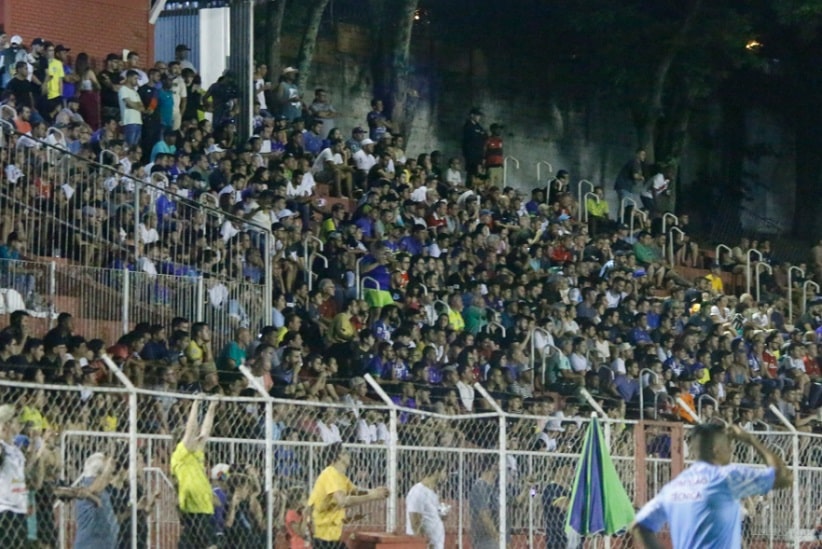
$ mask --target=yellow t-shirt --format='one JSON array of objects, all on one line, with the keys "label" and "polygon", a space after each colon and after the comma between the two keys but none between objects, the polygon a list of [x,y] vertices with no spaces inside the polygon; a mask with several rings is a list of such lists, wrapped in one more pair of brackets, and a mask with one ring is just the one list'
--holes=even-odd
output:
[{"label": "yellow t-shirt", "polygon": [[345,516],[345,509],[337,506],[333,500],[333,494],[340,491],[349,494],[355,489],[353,483],[333,466],[329,466],[321,472],[315,483],[307,504],[312,507],[312,517],[315,531],[314,538],[326,541],[339,541],[342,536],[342,529]]},{"label": "yellow t-shirt", "polygon": [[449,324],[453,330],[458,331],[463,331],[465,328],[465,324],[464,319],[461,313],[451,308],[448,313]]},{"label": "yellow t-shirt", "polygon": [[724,286],[722,278],[718,276],[716,276],[711,273],[711,274],[706,275],[706,279],[710,282],[712,290],[716,293],[720,294],[724,293]]},{"label": "yellow t-shirt", "polygon": [[31,426],[38,430],[43,431],[49,428],[49,423],[42,414],[39,409],[28,406],[24,406],[19,416],[19,422],[23,424],[31,424]]},{"label": "yellow t-shirt", "polygon": [[171,458],[171,470],[178,483],[178,502],[179,508],[182,512],[196,514],[214,514],[212,489],[205,471],[205,459],[203,450],[190,452],[181,441],[177,446]]},{"label": "yellow t-shirt", "polygon": [[47,84],[47,99],[54,99],[62,96],[63,89],[63,81],[65,74],[62,61],[55,59],[49,61],[47,72],[51,77]]},{"label": "yellow t-shirt", "polygon": [[185,355],[191,363],[197,362],[202,362],[204,357],[204,353],[203,348],[193,341],[191,341],[185,350]]}]

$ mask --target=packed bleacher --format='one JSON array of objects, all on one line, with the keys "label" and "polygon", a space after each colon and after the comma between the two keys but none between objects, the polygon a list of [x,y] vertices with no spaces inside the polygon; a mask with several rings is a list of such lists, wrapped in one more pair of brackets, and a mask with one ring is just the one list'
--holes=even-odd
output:
[{"label": "packed bleacher", "polygon": [[[479,381],[507,411],[551,418],[540,424],[516,421],[508,432],[520,449],[552,451],[582,442],[570,424],[589,409],[582,388],[612,416],[690,422],[715,418],[755,431],[784,429],[769,407],[772,403],[800,431],[822,428],[822,375],[818,354],[822,309],[801,288],[814,275],[808,267],[798,276],[768,244],[744,240],[717,254],[692,238],[686,215],[664,216],[669,181],[664,169],[647,166],[639,153],[616,177],[619,196],[641,198],[616,214],[608,208],[611,180],[582,196],[566,170],[526,191],[502,186],[503,141],[496,124],[486,133],[481,109],[471,109],[464,127],[461,154],[408,150],[377,98],[358,127],[339,128],[329,90],[317,89],[307,104],[290,66],[271,84],[262,65],[255,72],[254,135],[237,135],[237,76],[228,72],[206,90],[181,43],[175,59],[147,67],[136,52],[97,59],[38,38],[28,42],[14,35],[2,47],[2,182],[0,186],[0,273],[3,287],[21,294],[25,306],[10,314],[0,335],[0,379],[96,388],[118,384],[100,357],[106,352],[134,385],[168,392],[255,395],[239,368],[246,365],[263,388],[275,398],[347,404],[351,413],[333,408],[306,429],[285,410],[278,411],[279,436],[329,443],[340,440],[372,445],[387,442],[384,416],[359,412],[358,406],[380,401],[363,377],[369,373],[399,406],[454,416],[491,410],[473,387]],[[217,330],[188,311],[132,324],[127,335],[109,339],[76,329],[80,311],[45,309],[34,276],[14,263],[47,261],[57,257],[72,265],[138,273],[146,277],[201,277],[221,283],[236,321]],[[0,403],[14,403],[26,430],[92,421],[79,405],[73,417],[62,417],[59,402],[28,402],[28,395],[0,386]],[[141,425],[150,432],[172,434],[184,425],[186,412],[164,402],[142,411]],[[423,432],[401,420],[404,440],[434,446],[466,440],[466,431]],[[271,309],[257,315],[240,314],[251,288],[270,290]],[[117,424],[116,401],[92,398],[95,425]],[[249,438],[265,436],[261,423],[237,420],[224,433]],[[171,283],[157,284],[152,297],[178,291]],[[787,313],[786,286],[792,285],[794,319]],[[758,301],[751,292],[747,279],[756,279]],[[750,264],[750,248],[762,252]]]}]

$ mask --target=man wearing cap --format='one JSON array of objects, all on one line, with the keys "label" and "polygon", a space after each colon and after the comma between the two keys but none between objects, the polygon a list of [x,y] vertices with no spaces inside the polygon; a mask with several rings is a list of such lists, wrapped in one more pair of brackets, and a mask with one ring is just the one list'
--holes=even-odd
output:
[{"label": "man wearing cap", "polygon": [[31,70],[34,78],[41,83],[45,81],[48,62],[43,50],[46,43],[42,38],[35,38],[31,44],[30,52],[27,57],[27,62],[32,65]]},{"label": "man wearing cap", "polygon": [[22,451],[13,444],[13,438],[17,433],[14,407],[10,405],[1,405],[0,410],[0,546],[11,549],[21,549],[27,545],[27,530],[28,494],[26,484],[26,458]]},{"label": "man wearing cap", "polygon": [[24,48],[22,48],[22,38],[18,35],[11,36],[9,47],[0,52],[0,87],[5,88],[14,76],[16,72],[16,67],[18,62],[27,62],[27,54]]},{"label": "man wearing cap", "polygon": [[462,146],[462,150],[465,161],[466,170],[469,175],[474,175],[482,172],[482,168],[484,159],[486,140],[488,136],[486,130],[482,127],[480,123],[483,113],[479,108],[475,107],[470,110],[468,118],[463,127]]},{"label": "man wearing cap", "polygon": [[278,105],[278,113],[284,116],[290,122],[302,117],[303,106],[301,93],[297,84],[296,79],[299,72],[295,67],[290,66],[283,69],[276,92],[276,98]]},{"label": "man wearing cap", "polygon": [[359,144],[359,149],[353,153],[353,159],[357,169],[355,181],[358,185],[364,183],[368,173],[377,161],[373,154],[375,145],[374,141],[369,138],[364,138]]},{"label": "man wearing cap", "polygon": [[98,74],[98,78],[101,88],[100,96],[101,104],[101,116],[103,120],[110,118],[120,119],[118,92],[120,86],[122,82],[119,69],[120,58],[115,53],[109,53],[105,59],[105,69]]},{"label": "man wearing cap", "polygon": [[364,128],[357,126],[352,131],[352,137],[346,141],[346,146],[353,154],[357,152],[361,147],[361,143],[366,136],[367,132]]},{"label": "man wearing cap", "polygon": [[40,91],[38,86],[29,80],[29,67],[28,62],[24,61],[18,61],[14,67],[14,77],[6,84],[6,90],[14,94],[16,101],[16,107],[19,112],[25,107],[33,110],[35,106],[34,99],[35,95],[39,95]]},{"label": "man wearing cap", "polygon": [[188,58],[191,50],[186,44],[178,44],[175,49],[175,60],[180,64],[181,70],[188,69],[196,72],[196,69],[193,64]]}]

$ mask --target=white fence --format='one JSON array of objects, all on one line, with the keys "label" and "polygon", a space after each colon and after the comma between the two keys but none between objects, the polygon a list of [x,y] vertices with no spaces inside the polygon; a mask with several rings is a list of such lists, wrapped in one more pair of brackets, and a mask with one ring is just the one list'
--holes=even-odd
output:
[{"label": "white fence", "polygon": [[[570,489],[575,467],[579,460],[587,419],[566,417],[561,431],[544,431],[548,417],[504,414],[499,411],[461,416],[444,415],[399,407],[388,401],[381,405],[355,407],[319,402],[277,400],[246,390],[239,395],[223,396],[206,454],[207,469],[220,462],[239,467],[260,478],[260,499],[267,524],[258,531],[265,547],[283,547],[282,522],[283,492],[294,485],[309,488],[324,467],[319,422],[336,425],[353,455],[348,475],[358,487],[390,486],[389,500],[370,504],[360,512],[366,516],[349,526],[351,531],[405,531],[404,495],[420,478],[424,465],[436,459],[447,464],[448,478],[437,490],[452,509],[446,519],[447,547],[470,547],[472,515],[480,504],[495,510],[501,547],[518,548],[546,547],[546,539],[565,518],[543,504],[546,487]],[[58,481],[77,482],[86,456],[99,451],[112,455],[120,466],[111,490],[120,494],[115,507],[132,547],[175,548],[180,531],[174,483],[168,462],[192,401],[213,397],[120,387],[87,389],[80,386],[40,385],[0,380],[0,403],[12,403],[20,409],[21,429],[29,438],[30,459],[41,443],[54,456],[53,467],[46,467],[35,491],[52,490]],[[811,540],[822,500],[822,445],[818,436],[783,432],[760,433],[769,446],[782,454],[795,471],[795,488],[747,502],[746,539],[749,547],[797,547]],[[602,419],[615,465],[629,495],[639,504],[670,480],[676,449],[669,424]],[[71,547],[76,525],[72,502],[55,505],[55,525],[62,547]],[[379,426],[386,443],[358,443],[359,420]],[[499,479],[486,500],[477,500],[478,478],[491,467]],[[634,547],[629,536],[616,536],[587,546]],[[145,516],[138,516],[138,502],[155,493],[158,497]],[[759,464],[758,458],[741,447],[735,453],[736,461]]]}]

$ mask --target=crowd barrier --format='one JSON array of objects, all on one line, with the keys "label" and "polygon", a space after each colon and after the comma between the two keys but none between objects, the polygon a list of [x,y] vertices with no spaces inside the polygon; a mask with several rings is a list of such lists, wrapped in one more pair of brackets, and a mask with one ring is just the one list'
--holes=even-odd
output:
[{"label": "crowd barrier", "polygon": [[[504,490],[495,489],[485,504],[496,511],[502,537],[499,547],[518,548],[546,547],[545,535],[561,518],[545,510],[542,493],[551,484],[570,490],[589,418],[567,418],[545,430],[549,417],[501,413],[494,402],[488,402],[495,411],[468,415],[446,415],[400,407],[386,397],[380,405],[278,400],[261,393],[257,396],[222,396],[212,436],[206,450],[207,470],[219,462],[240,468],[259,479],[259,498],[267,524],[259,525],[260,543],[266,547],[284,547],[283,527],[284,493],[294,485],[308,490],[325,465],[322,452],[334,424],[353,455],[348,475],[359,488],[390,487],[390,498],[357,510],[358,520],[347,526],[348,531],[405,531],[405,496],[432,460],[444,463],[448,476],[437,492],[451,510],[444,520],[447,533],[446,547],[470,547],[472,506],[480,505],[474,489],[480,475],[491,466]],[[122,386],[86,388],[79,386],[41,385],[0,380],[0,403],[12,403],[20,409],[23,433],[38,443],[29,445],[30,456],[43,443],[54,457],[53,467],[44,469],[43,487],[79,481],[84,460],[95,451],[113,455],[120,467],[113,484],[126,492],[128,505],[120,510],[121,525],[131,513],[134,528],[127,531],[134,544],[156,548],[175,548],[180,531],[174,478],[170,470],[170,458],[193,400],[216,397],[134,388],[122,374],[117,376]],[[757,432],[769,447],[783,456],[794,472],[794,488],[746,501],[745,538],[749,547],[800,547],[812,542],[822,498],[822,440],[816,435],[786,431]],[[689,460],[681,424],[601,418],[606,440],[621,481],[637,507],[654,495]],[[73,503],[57,503],[54,515],[63,547],[70,547],[76,527]],[[627,534],[586,541],[587,547],[635,547],[634,541]],[[145,495],[158,496],[145,518],[146,529],[138,532],[137,507]],[[761,466],[763,462],[747,447],[737,447],[734,452],[735,461]],[[490,398],[482,388],[476,386],[477,398]],[[370,379],[374,393],[381,394],[379,386]],[[534,445],[544,431],[543,444]]]}]

